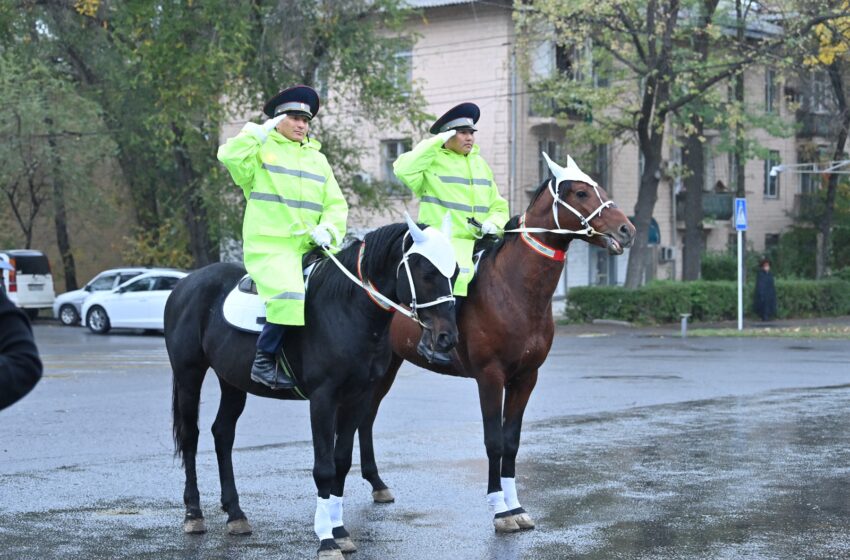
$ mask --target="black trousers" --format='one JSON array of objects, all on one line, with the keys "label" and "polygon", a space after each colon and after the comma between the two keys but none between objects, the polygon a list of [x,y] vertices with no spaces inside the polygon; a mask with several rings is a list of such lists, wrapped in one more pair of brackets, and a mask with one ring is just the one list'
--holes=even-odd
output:
[{"label": "black trousers", "polygon": [[266,322],[258,338],[257,347],[261,351],[276,355],[282,346],[285,329],[284,325],[277,324]]}]

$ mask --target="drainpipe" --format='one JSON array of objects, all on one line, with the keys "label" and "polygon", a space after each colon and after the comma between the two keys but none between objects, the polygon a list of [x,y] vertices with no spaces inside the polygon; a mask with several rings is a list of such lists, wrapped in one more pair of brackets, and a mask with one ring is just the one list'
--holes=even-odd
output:
[{"label": "drainpipe", "polygon": [[509,215],[513,215],[513,209],[515,205],[515,197],[517,178],[517,115],[518,111],[517,106],[519,101],[517,95],[516,45],[514,44],[511,51],[510,74],[510,88],[511,120],[510,126],[509,187],[508,199],[509,205]]}]

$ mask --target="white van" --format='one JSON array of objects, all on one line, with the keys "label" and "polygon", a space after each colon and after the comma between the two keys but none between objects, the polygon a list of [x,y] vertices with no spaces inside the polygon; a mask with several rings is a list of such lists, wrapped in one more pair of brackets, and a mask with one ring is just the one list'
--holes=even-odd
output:
[{"label": "white van", "polygon": [[55,296],[53,280],[48,259],[42,252],[33,250],[0,250],[0,259],[11,265],[11,270],[2,269],[2,286],[10,300],[25,311],[30,318],[34,318],[38,315],[39,309],[52,307]]}]

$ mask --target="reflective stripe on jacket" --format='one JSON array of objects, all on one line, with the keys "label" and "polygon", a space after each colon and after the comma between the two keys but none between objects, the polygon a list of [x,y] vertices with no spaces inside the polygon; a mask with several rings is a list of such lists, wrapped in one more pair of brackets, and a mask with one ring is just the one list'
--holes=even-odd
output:
[{"label": "reflective stripe on jacket", "polygon": [[243,239],[257,235],[275,237],[304,237],[303,248],[307,251],[310,247],[308,232],[319,223],[327,226],[338,245],[345,236],[348,206],[325,156],[320,152],[321,144],[312,138],[300,143],[292,141],[275,131],[270,132],[265,143],[244,130],[218,148],[218,159],[226,166],[234,180],[242,189],[247,201],[243,225]]},{"label": "reflective stripe on jacket", "polygon": [[509,218],[508,203],[499,193],[489,166],[479,154],[479,148],[476,144],[469,154],[465,156],[442,147],[442,140],[438,135],[421,141],[412,151],[402,154],[393,164],[395,174],[420,200],[419,221],[435,227],[441,226],[444,215],[448,212],[452,220],[452,238],[474,239],[479,230],[469,225],[468,218],[473,217],[479,222],[489,221],[502,228]]}]

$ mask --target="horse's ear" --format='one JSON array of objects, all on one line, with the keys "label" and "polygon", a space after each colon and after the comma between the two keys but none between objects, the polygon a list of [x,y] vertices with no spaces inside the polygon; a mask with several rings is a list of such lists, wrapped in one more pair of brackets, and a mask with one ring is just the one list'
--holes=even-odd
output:
[{"label": "horse's ear", "polygon": [[420,243],[428,239],[424,233],[406,211],[405,213],[405,220],[411,235],[415,243]]},{"label": "horse's ear", "polygon": [[563,179],[566,173],[566,169],[552,161],[546,152],[542,152],[543,157],[544,157],[551,172],[555,176],[556,183],[560,183]]},{"label": "horse's ear", "polygon": [[566,168],[569,169],[573,169],[580,170],[578,166],[570,155],[567,155],[567,164]]},{"label": "horse's ear", "polygon": [[450,213],[446,212],[444,216],[441,228],[442,233],[447,237],[450,238],[452,237],[452,219]]}]

